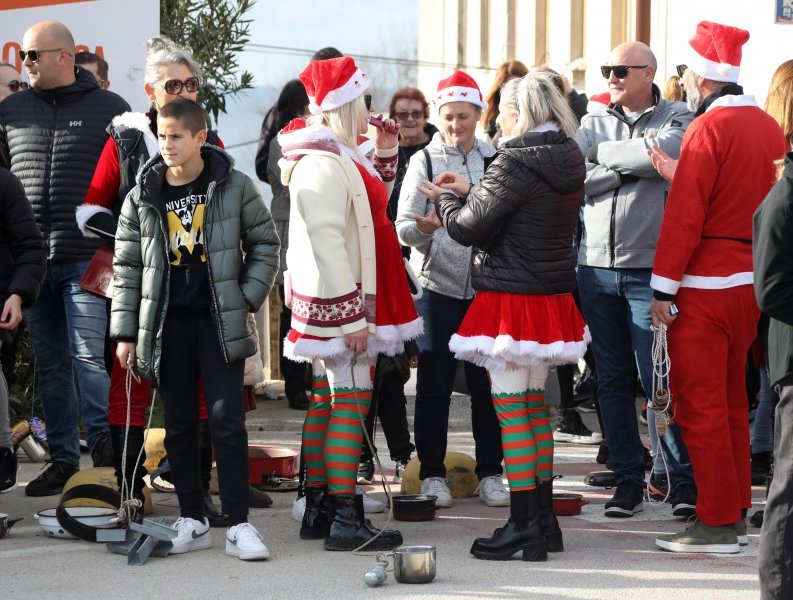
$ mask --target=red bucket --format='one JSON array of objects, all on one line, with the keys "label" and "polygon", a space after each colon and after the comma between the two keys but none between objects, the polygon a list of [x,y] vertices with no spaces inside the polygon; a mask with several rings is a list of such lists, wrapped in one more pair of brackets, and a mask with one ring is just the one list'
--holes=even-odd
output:
[{"label": "red bucket", "polygon": [[298,476],[299,470],[299,454],[295,451],[284,447],[265,445],[249,445],[249,475],[251,485],[256,486],[267,485],[271,480],[292,479]]}]

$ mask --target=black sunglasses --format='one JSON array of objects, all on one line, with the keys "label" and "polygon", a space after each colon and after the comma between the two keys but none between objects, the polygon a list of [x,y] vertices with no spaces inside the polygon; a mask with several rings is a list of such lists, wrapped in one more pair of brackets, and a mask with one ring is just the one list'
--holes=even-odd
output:
[{"label": "black sunglasses", "polygon": [[600,67],[603,78],[609,79],[612,71],[618,79],[625,79],[628,75],[630,69],[642,69],[647,67],[649,65],[605,65]]},{"label": "black sunglasses", "polygon": [[35,63],[39,61],[40,57],[40,54],[50,52],[60,52],[64,48],[58,48],[54,49],[37,50],[35,49],[27,50],[19,50],[18,53],[20,60],[24,62],[27,55],[31,63]]},{"label": "black sunglasses", "polygon": [[404,111],[396,112],[394,116],[401,121],[405,121],[411,118],[414,120],[418,120],[424,116],[424,112],[419,110],[412,111]]},{"label": "black sunglasses", "polygon": [[12,92],[17,92],[21,89],[22,90],[26,90],[29,88],[29,84],[27,82],[15,80],[12,80],[7,83],[2,85],[6,85]]},{"label": "black sunglasses", "polygon": [[174,95],[180,94],[183,88],[188,92],[191,93],[198,91],[200,87],[200,81],[198,77],[192,76],[183,81],[176,79],[166,81],[166,82],[160,86],[169,94]]},{"label": "black sunglasses", "polygon": [[364,94],[364,100],[367,111],[371,111],[372,99],[372,95],[370,94]]},{"label": "black sunglasses", "polygon": [[687,70],[687,66],[685,64],[681,64],[676,66],[676,70],[678,77],[682,78],[683,77],[686,70]]}]

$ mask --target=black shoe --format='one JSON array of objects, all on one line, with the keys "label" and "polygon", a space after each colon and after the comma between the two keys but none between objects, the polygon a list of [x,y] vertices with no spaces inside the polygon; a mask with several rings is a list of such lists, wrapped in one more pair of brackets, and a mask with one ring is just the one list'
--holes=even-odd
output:
[{"label": "black shoe", "polygon": [[296,410],[307,410],[309,407],[309,400],[307,395],[304,390],[300,390],[300,391],[292,395],[287,395],[287,399],[289,407]]},{"label": "black shoe", "polygon": [[61,493],[66,483],[72,475],[79,471],[79,466],[64,462],[58,461],[53,461],[39,476],[28,484],[25,489],[26,496],[39,497],[57,495]]},{"label": "black shoe", "polygon": [[403,544],[403,537],[399,531],[391,530],[380,530],[373,526],[369,520],[364,518],[363,499],[361,495],[328,495],[329,503],[333,508],[333,516],[328,535],[325,539],[324,548],[329,551],[349,551],[354,550],[380,533],[382,534],[364,549],[368,551],[385,551],[393,549]]},{"label": "black shoe", "polygon": [[13,448],[2,447],[0,450],[0,493],[7,493],[17,489],[17,476],[18,462],[16,454]]},{"label": "black shoe", "polygon": [[328,506],[327,499],[327,486],[310,486],[305,488],[306,493],[305,498],[305,509],[301,523],[300,534],[300,539],[325,539],[328,535],[332,515]]},{"label": "black shoe", "polygon": [[548,552],[562,552],[564,549],[562,531],[559,524],[553,509],[553,479],[539,483],[537,490],[538,520],[544,537],[546,548]]},{"label": "black shoe", "polygon": [[668,501],[673,501],[669,494],[669,481],[666,474],[659,474],[651,473],[648,485],[648,492],[650,499],[661,502]]},{"label": "black shoe", "polygon": [[369,458],[369,460],[359,463],[357,474],[357,483],[360,484],[369,485],[373,483],[374,475],[374,467],[373,460]]},{"label": "black shoe", "polygon": [[93,467],[110,467],[114,466],[113,457],[113,449],[110,432],[109,432],[98,437],[91,451]]},{"label": "black shoe", "polygon": [[750,517],[749,521],[752,526],[758,528],[762,527],[763,523],[764,513],[764,509],[759,509]]},{"label": "black shoe", "polygon": [[209,491],[203,491],[203,504],[205,516],[207,517],[210,527],[218,528],[221,527],[228,527],[228,516],[220,512],[214,504]]},{"label": "black shoe", "polygon": [[269,494],[259,489],[249,485],[249,508],[267,508],[273,505],[273,501]]},{"label": "black shoe", "polygon": [[574,410],[562,410],[557,425],[554,430],[553,435],[554,442],[562,442],[578,444],[599,444],[604,440],[600,433],[590,431],[584,424],[579,413]]},{"label": "black shoe", "polygon": [[596,487],[612,488],[617,486],[616,476],[612,470],[602,470],[600,471],[593,471],[586,475],[584,479],[584,484]]},{"label": "black shoe", "polygon": [[771,452],[751,453],[751,485],[762,485],[766,484],[768,478],[771,474],[771,469],[773,456]]},{"label": "black shoe", "polygon": [[508,560],[517,552],[522,551],[522,560],[536,562],[547,561],[547,551],[545,537],[539,523],[538,504],[538,489],[532,489],[527,491],[511,492],[510,497],[510,518],[504,526],[496,529],[490,538],[478,538],[473,544],[470,551],[476,558],[488,560]]},{"label": "black shoe", "polygon": [[697,489],[693,483],[681,483],[674,491],[672,499],[673,511],[673,515],[677,517],[683,517],[687,518],[696,515]]},{"label": "black shoe", "polygon": [[652,471],[653,467],[653,461],[654,463],[653,457],[648,449],[644,446],[644,471]]},{"label": "black shoe", "polygon": [[607,465],[609,457],[609,450],[607,445],[604,441],[600,445],[596,458],[596,463],[600,464]]},{"label": "black shoe", "polygon": [[576,408],[579,412],[584,413],[594,413],[597,411],[594,400],[590,399],[577,405]]},{"label": "black shoe", "polygon": [[618,484],[616,491],[610,501],[605,504],[605,515],[611,517],[623,518],[630,517],[639,512],[643,511],[644,486],[640,484],[632,481],[624,481]]}]

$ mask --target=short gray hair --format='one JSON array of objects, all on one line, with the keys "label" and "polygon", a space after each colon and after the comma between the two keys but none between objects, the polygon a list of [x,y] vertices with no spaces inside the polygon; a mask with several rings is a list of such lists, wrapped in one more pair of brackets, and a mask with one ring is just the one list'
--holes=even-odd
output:
[{"label": "short gray hair", "polygon": [[147,40],[147,55],[144,73],[146,83],[151,84],[157,83],[159,78],[158,67],[173,64],[181,64],[185,66],[203,83],[203,71],[189,49],[176,43],[163,35],[162,37],[154,37]]},{"label": "short gray hair", "polygon": [[517,113],[519,130],[524,133],[545,122],[554,122],[567,136],[574,137],[578,126],[575,116],[571,109],[567,100],[562,94],[550,75],[546,72],[538,71],[532,71],[522,78],[511,80],[505,84],[501,91],[501,105]]}]

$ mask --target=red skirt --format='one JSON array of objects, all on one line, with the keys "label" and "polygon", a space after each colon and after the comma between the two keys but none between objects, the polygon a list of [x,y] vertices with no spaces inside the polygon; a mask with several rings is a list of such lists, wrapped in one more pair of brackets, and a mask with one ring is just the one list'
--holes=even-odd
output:
[{"label": "red skirt", "polygon": [[535,295],[485,291],[477,293],[456,334],[452,336],[449,347],[458,359],[465,360],[495,371],[502,371],[513,368],[551,366],[575,362],[583,356],[591,339],[588,328],[576,306],[572,294],[552,295]]}]

